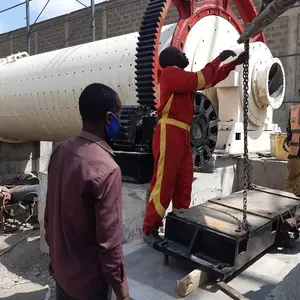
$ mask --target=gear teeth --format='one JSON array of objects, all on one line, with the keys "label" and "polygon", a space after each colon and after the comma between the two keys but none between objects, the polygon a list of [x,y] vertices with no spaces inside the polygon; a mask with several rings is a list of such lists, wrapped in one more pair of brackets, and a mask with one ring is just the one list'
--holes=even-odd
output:
[{"label": "gear teeth", "polygon": [[121,126],[119,130],[116,135],[112,138],[112,142],[114,143],[114,148],[117,149],[125,149],[123,148],[131,149],[133,145],[131,129],[131,120],[134,115],[135,115],[136,111],[139,107],[140,106],[122,106],[122,112],[120,121],[121,125]]},{"label": "gear teeth", "polygon": [[138,41],[137,46],[136,61],[135,59],[136,65],[135,77],[136,83],[136,90],[139,104],[146,107],[155,108],[155,100],[153,64],[154,64],[154,55],[155,45],[157,37],[159,25],[161,18],[163,10],[167,1],[165,0],[150,0],[148,4],[140,27]]}]

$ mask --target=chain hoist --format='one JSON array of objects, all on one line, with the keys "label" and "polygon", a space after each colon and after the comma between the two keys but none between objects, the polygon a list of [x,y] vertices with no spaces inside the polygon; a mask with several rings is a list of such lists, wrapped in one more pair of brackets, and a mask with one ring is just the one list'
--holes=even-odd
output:
[{"label": "chain hoist", "polygon": [[249,92],[248,94],[249,86],[249,60],[250,48],[249,41],[246,41],[244,45],[245,49],[245,61],[243,65],[243,118],[244,140],[244,148],[243,163],[244,167],[243,182],[243,219],[241,220],[235,216],[229,213],[219,210],[214,209],[216,208],[211,208],[207,206],[206,208],[211,209],[218,211],[233,218],[238,224],[237,232],[242,232],[240,231],[245,230],[249,236],[252,230],[252,226],[247,219],[247,203],[248,191],[251,187],[251,183],[250,166],[248,152],[248,126],[249,96]]},{"label": "chain hoist", "polygon": [[243,160],[244,168],[243,181],[244,179],[243,186],[243,220],[241,226],[243,227],[238,229],[243,229],[249,233],[251,232],[252,228],[250,224],[247,219],[247,204],[248,190],[251,184],[250,179],[250,166],[248,152],[248,122],[249,100],[248,102],[249,96],[248,90],[249,88],[249,57],[250,51],[249,40],[247,40],[244,45],[245,49],[246,58],[243,67],[243,117],[244,139],[244,153]]}]

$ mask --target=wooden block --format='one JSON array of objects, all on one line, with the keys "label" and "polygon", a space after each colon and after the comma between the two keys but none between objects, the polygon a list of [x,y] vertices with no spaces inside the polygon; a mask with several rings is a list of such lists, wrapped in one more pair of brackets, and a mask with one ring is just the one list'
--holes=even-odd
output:
[{"label": "wooden block", "polygon": [[222,282],[218,282],[217,285],[224,293],[230,297],[235,300],[250,300],[244,296],[239,292],[227,284],[228,283]]},{"label": "wooden block", "polygon": [[208,273],[204,272],[200,270],[196,269],[197,270],[194,270],[186,276],[177,282],[177,292],[180,297],[185,297],[194,291],[207,281],[209,278]]}]

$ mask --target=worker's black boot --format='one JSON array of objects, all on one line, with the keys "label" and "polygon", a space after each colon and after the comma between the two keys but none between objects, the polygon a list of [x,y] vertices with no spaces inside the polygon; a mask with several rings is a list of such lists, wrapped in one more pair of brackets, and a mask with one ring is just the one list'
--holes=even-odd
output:
[{"label": "worker's black boot", "polygon": [[162,241],[163,240],[159,235],[158,230],[154,230],[147,232],[144,236],[144,241],[150,246],[156,249],[158,245],[158,243]]}]

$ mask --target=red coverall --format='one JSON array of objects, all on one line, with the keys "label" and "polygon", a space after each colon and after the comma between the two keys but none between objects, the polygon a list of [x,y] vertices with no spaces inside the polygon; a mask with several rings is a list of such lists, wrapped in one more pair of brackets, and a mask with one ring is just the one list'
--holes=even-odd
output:
[{"label": "red coverall", "polygon": [[194,102],[194,98],[196,90],[203,90],[213,86],[227,77],[231,71],[235,69],[234,63],[230,62],[220,67],[221,59],[217,58],[209,63],[200,72],[188,72],[174,66],[167,67],[162,71],[160,79],[160,105],[157,112],[159,123],[154,132],[153,139],[154,171],[150,188],[150,198],[147,206],[145,219],[143,226],[143,232],[146,233],[150,230],[157,230],[162,224],[162,220],[169,205],[172,200],[174,209],[188,208],[190,204],[193,178],[193,166],[192,153],[190,143],[190,128],[195,111]]}]

